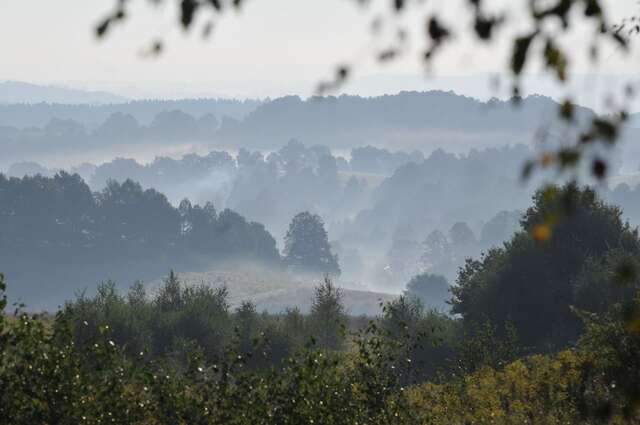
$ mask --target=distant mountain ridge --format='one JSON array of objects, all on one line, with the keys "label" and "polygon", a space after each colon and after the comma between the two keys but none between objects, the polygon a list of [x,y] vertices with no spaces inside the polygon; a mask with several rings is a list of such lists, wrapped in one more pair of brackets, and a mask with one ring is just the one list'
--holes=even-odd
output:
[{"label": "distant mountain ridge", "polygon": [[46,103],[81,104],[104,104],[123,103],[129,100],[125,97],[102,91],[85,90],[53,85],[40,85],[17,81],[4,81],[0,83],[0,104],[23,104]]},{"label": "distant mountain ridge", "polygon": [[[436,141],[455,133],[472,135],[471,146],[482,135],[497,141],[496,133],[508,133],[499,144],[530,141],[530,136],[541,127],[559,123],[558,111],[561,105],[547,96],[532,95],[522,99],[517,105],[513,102],[494,99],[485,102],[448,91],[404,91],[397,94],[372,97],[345,95],[303,99],[297,96],[286,96],[263,103],[253,111],[240,123],[229,122],[227,126],[222,125],[217,135],[219,139],[257,148],[268,148],[271,141],[281,142],[290,138],[296,138],[310,144],[322,144],[331,141],[332,147],[342,148],[367,144],[382,145],[391,143],[407,149],[406,140],[413,139],[421,145],[430,138]],[[591,109],[575,106],[575,116],[579,122],[584,122],[595,113]]]},{"label": "distant mountain ridge", "polygon": [[67,120],[74,120],[90,129],[98,126],[107,120],[114,113],[130,114],[141,124],[148,125],[158,113],[165,111],[180,111],[198,117],[211,113],[220,119],[226,116],[239,121],[260,105],[262,101],[256,100],[217,99],[202,98],[201,99],[165,100],[134,100],[116,103],[90,104],[76,104],[54,103],[16,103],[8,104],[0,101],[0,126],[14,127],[20,129],[28,127],[45,127],[52,119]]}]

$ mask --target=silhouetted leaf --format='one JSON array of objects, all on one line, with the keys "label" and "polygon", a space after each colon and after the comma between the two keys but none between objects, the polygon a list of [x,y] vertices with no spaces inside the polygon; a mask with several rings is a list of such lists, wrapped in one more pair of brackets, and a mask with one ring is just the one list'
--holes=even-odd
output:
[{"label": "silhouetted leaf", "polygon": [[196,11],[199,5],[195,0],[182,0],[180,6],[181,13],[180,18],[181,23],[184,29],[188,29],[192,22]]},{"label": "silhouetted leaf", "polygon": [[561,81],[565,81],[566,77],[566,73],[567,61],[566,56],[562,52],[555,44],[551,39],[548,39],[545,46],[544,55],[547,67],[548,67],[555,71],[557,78]]},{"label": "silhouetted leaf", "polygon": [[336,72],[336,77],[339,82],[344,80],[348,77],[349,73],[349,71],[348,67],[344,66],[339,66]]},{"label": "silhouetted leaf", "polygon": [[526,62],[528,51],[533,40],[537,35],[537,31],[523,37],[517,38],[514,44],[514,50],[512,55],[511,66],[512,71],[517,75],[520,75],[523,69]]},{"label": "silhouetted leaf", "polygon": [[550,16],[554,16],[558,17],[561,21],[564,28],[568,28],[568,16],[569,12],[575,1],[576,0],[558,0],[555,5],[541,11],[534,12],[534,18],[540,21]]},{"label": "silhouetted leaf", "polygon": [[574,107],[573,103],[569,100],[565,100],[560,106],[560,114],[561,118],[566,119],[564,120],[570,121],[573,119],[574,111]]},{"label": "silhouetted leaf", "polygon": [[593,161],[592,166],[592,171],[593,175],[599,179],[603,179],[606,175],[607,167],[606,163],[602,160],[601,159],[597,159]]},{"label": "silhouetted leaf", "polygon": [[222,10],[222,6],[220,2],[220,0],[207,0],[210,5],[218,12]]},{"label": "silhouetted leaf", "polygon": [[626,39],[617,31],[612,34],[613,39],[622,47],[626,50],[627,48],[628,50],[628,43]]},{"label": "silhouetted leaf", "polygon": [[558,152],[558,159],[562,168],[568,167],[572,167],[576,165],[580,158],[580,154],[577,150],[573,149],[563,149]]},{"label": "silhouetted leaf", "polygon": [[382,62],[391,60],[395,58],[397,54],[397,50],[392,48],[391,48],[381,52],[378,56],[378,60]]},{"label": "silhouetted leaf", "polygon": [[593,125],[596,135],[610,142],[614,142],[617,137],[617,127],[610,121],[605,119],[597,118],[593,120]]},{"label": "silhouetted leaf", "polygon": [[487,18],[483,16],[478,14],[476,17],[474,27],[477,36],[482,40],[490,40],[492,37],[493,31],[496,26],[504,21],[500,18],[491,17],[493,18]]},{"label": "silhouetted leaf", "polygon": [[523,167],[521,178],[526,181],[530,176],[533,171],[535,166],[535,162],[528,160]]},{"label": "silhouetted leaf", "polygon": [[111,23],[111,18],[109,17],[103,20],[96,28],[96,35],[100,38],[104,36],[107,32]]},{"label": "silhouetted leaf", "polygon": [[602,14],[602,10],[598,1],[599,0],[586,0],[585,15],[586,16],[588,17],[599,16]]},{"label": "silhouetted leaf", "polygon": [[439,43],[446,39],[450,34],[449,30],[440,24],[439,20],[435,17],[431,17],[428,22],[427,31],[429,36],[434,42]]}]

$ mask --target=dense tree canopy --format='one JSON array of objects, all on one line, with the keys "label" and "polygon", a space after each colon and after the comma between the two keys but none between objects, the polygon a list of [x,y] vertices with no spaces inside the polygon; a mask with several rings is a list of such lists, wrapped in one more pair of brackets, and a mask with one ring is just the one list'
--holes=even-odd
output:
[{"label": "dense tree canopy", "polygon": [[177,251],[184,246],[196,253],[218,257],[244,255],[271,262],[278,259],[274,240],[260,224],[246,222],[244,218],[230,210],[225,210],[218,214],[212,205],[193,206],[186,199],[177,210],[169,203],[164,195],[152,189],[144,189],[131,179],[123,182],[110,181],[102,191],[94,194],[79,176],[61,172],[50,178],[40,176],[9,179],[0,174],[0,224],[3,250],[7,256],[17,251],[56,256],[62,262],[70,252],[92,261],[100,261],[101,254],[119,258],[131,255],[152,257],[155,253]]},{"label": "dense tree canopy", "polygon": [[285,238],[285,261],[287,265],[297,270],[318,273],[324,273],[332,275],[340,275],[340,269],[337,258],[331,251],[323,221],[319,216],[308,212],[303,212],[296,215],[291,222]]},{"label": "dense tree canopy", "polygon": [[439,311],[446,311],[450,308],[446,303],[450,298],[449,285],[445,277],[440,275],[426,273],[414,276],[408,283],[405,292],[405,296],[411,297],[415,298],[421,302],[424,308],[429,309],[435,309]]},{"label": "dense tree canopy", "polygon": [[[582,323],[570,307],[602,310],[602,305],[610,305],[621,298],[621,291],[629,298],[631,288],[617,288],[611,285],[621,263],[613,259],[636,257],[640,252],[640,243],[637,232],[621,220],[621,211],[616,207],[604,204],[593,190],[569,184],[560,188],[553,187],[538,191],[534,197],[534,205],[527,210],[521,222],[522,230],[501,248],[492,249],[479,259],[468,259],[453,288],[453,312],[462,315],[465,321],[479,323],[487,320],[504,329],[505,324],[512,323],[525,346],[541,349],[562,346],[577,339]],[[534,228],[549,221],[552,216],[555,223],[554,229],[545,241],[536,240]],[[597,284],[588,284],[596,270],[600,270]],[[558,211],[568,211],[570,215],[558,216]],[[595,286],[600,290],[588,290]]]},{"label": "dense tree canopy", "polygon": [[[53,270],[63,270],[63,279],[69,280],[70,270],[96,266],[122,267],[129,263],[144,276],[144,267],[155,269],[154,263],[171,258],[171,264],[178,266],[188,264],[193,267],[198,264],[242,258],[277,266],[281,262],[274,238],[259,224],[246,221],[242,216],[228,209],[218,213],[211,204],[193,206],[187,199],[175,209],[162,194],[152,189],[144,189],[137,183],[129,180],[119,183],[111,180],[101,192],[93,193],[79,176],[62,172],[50,178],[41,176],[18,178],[7,178],[0,173],[0,255],[3,259],[4,270],[11,275],[28,276],[35,273],[38,281],[46,275],[50,286],[39,284],[44,294],[54,290],[56,285],[72,285],[72,282],[61,282],[49,273]],[[35,283],[25,276],[25,283],[16,288],[21,295],[28,294]]]}]

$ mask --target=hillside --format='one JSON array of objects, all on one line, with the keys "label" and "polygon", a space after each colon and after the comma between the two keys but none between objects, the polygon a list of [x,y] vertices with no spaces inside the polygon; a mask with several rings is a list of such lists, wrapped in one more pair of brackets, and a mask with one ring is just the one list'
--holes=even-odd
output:
[{"label": "hillside", "polygon": [[[232,308],[239,306],[242,301],[251,301],[255,303],[258,311],[266,310],[271,313],[283,312],[288,308],[298,307],[302,312],[309,312],[314,293],[314,289],[319,280],[296,278],[287,273],[268,270],[258,267],[244,267],[224,266],[204,272],[187,272],[179,274],[179,279],[187,285],[206,284],[216,288],[226,286],[229,292],[229,299]],[[374,316],[380,313],[380,303],[390,301],[395,298],[390,294],[368,291],[363,288],[357,289],[353,286],[343,287],[344,303],[349,314]],[[150,284],[152,291],[159,286],[161,280],[156,280]]]},{"label": "hillside", "polygon": [[54,103],[94,105],[99,104],[122,103],[128,100],[125,98],[111,93],[100,91],[93,91],[83,90],[59,86],[47,86],[15,81],[0,82],[0,104]]}]

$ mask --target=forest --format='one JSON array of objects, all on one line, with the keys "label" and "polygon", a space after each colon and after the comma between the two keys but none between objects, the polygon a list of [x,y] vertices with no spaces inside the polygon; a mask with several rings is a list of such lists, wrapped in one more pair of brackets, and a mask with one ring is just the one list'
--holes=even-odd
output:
[{"label": "forest", "polygon": [[[310,313],[304,314],[295,308],[278,314],[262,313],[249,301],[231,310],[225,288],[215,290],[205,285],[186,286],[172,270],[157,291],[150,294],[140,281],[123,293],[108,281],[100,285],[95,296],[78,295],[55,314],[29,314],[19,309],[1,318],[2,384],[0,411],[8,423],[57,423],[61,421],[134,423],[297,423],[467,423],[629,423],[636,419],[639,343],[638,266],[639,235],[621,217],[621,209],[603,202],[593,190],[569,184],[537,190],[520,223],[520,230],[503,245],[465,263],[449,293],[447,304],[452,314],[424,308],[424,302],[440,284],[428,275],[414,280],[402,296],[385,304],[379,317],[350,316],[342,304],[342,292],[328,276],[317,284]],[[534,230],[550,212],[560,215],[543,239]]]},{"label": "forest", "polygon": [[270,153],[242,148],[236,153],[219,150],[179,157],[159,156],[147,163],[118,157],[100,164],[83,163],[66,170],[33,162],[15,162],[0,179],[0,250],[4,314],[0,323],[2,413],[9,423],[57,422],[120,423],[292,423],[627,423],[637,420],[637,386],[639,239],[636,224],[640,222],[637,184],[611,159],[612,183],[591,187],[540,175],[524,183],[518,179],[521,164],[533,155],[532,147],[521,144],[475,149],[463,154],[444,151],[394,151],[370,145],[355,147],[346,155],[324,145],[308,145],[294,139]]},{"label": "forest", "polygon": [[640,147],[640,86],[636,70],[640,10],[636,0],[537,0],[519,1],[326,0],[322,2],[221,0],[65,1],[28,0],[0,7],[0,283],[0,425],[129,425],[383,425],[640,424]]}]

